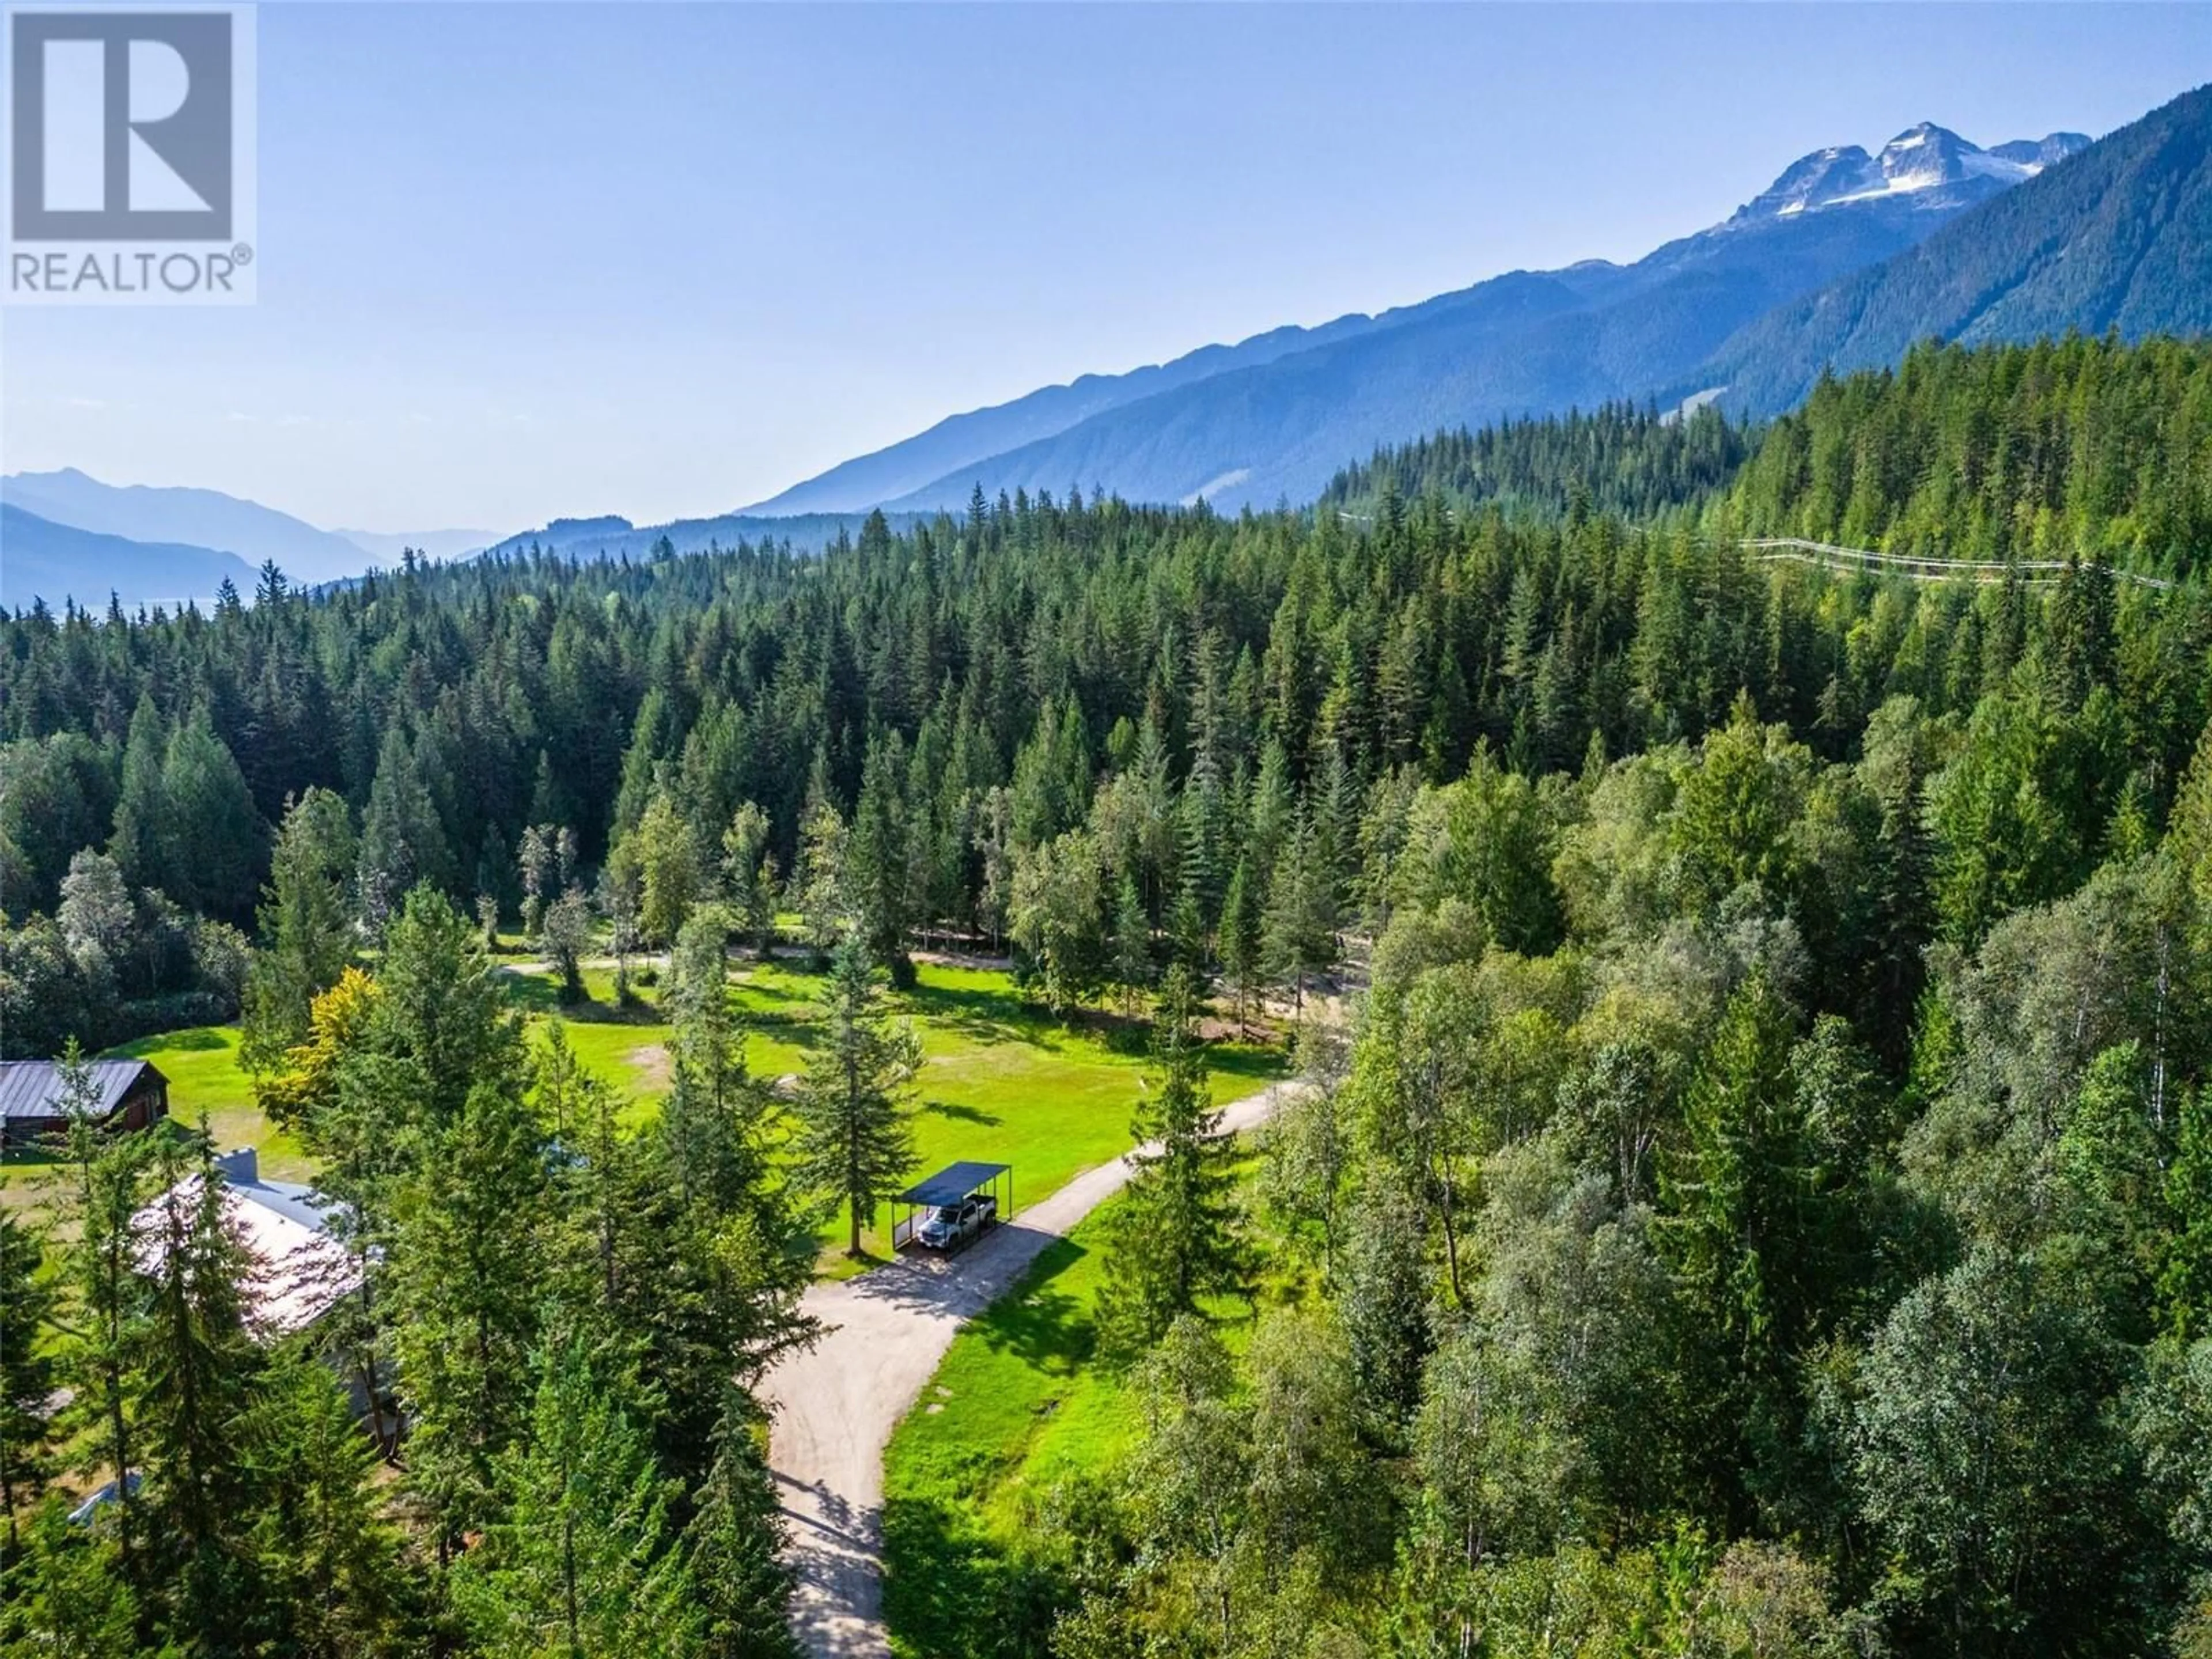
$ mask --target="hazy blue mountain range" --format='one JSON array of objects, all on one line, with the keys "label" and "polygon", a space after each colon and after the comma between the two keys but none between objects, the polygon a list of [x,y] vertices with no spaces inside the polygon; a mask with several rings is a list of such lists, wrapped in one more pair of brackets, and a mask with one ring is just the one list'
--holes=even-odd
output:
[{"label": "hazy blue mountain range", "polygon": [[359,544],[259,503],[205,489],[110,485],[72,468],[45,473],[15,473],[0,479],[0,499],[55,523],[150,544],[180,544],[234,554],[252,568],[272,557],[295,582],[312,583],[356,573],[371,561]]},{"label": "hazy blue mountain range", "polygon": [[[1650,394],[1706,361],[1741,327],[1777,306],[1910,248],[1944,224],[2088,146],[2086,137],[2064,132],[1983,150],[1947,130],[1923,123],[1873,154],[1850,145],[1803,157],[1723,223],[1668,244],[1629,266],[1593,261],[1552,272],[1515,272],[1374,318],[1348,317],[1315,331],[1283,330],[1124,376],[1091,378],[942,422],[923,434],[809,480],[754,510],[799,501],[849,509],[880,501],[903,510],[957,509],[979,482],[987,490],[1103,486],[1139,500],[1187,500],[1201,495],[1224,507],[1311,498],[1345,461],[1385,441],[1447,427]],[[888,491],[964,446],[972,449],[920,487]],[[1054,428],[995,453],[975,446],[1048,422]]]},{"label": "hazy blue mountain range", "polygon": [[40,598],[57,611],[71,597],[82,608],[103,611],[112,593],[129,610],[155,603],[173,606],[186,600],[210,601],[227,577],[244,597],[252,594],[257,569],[233,553],[197,545],[144,542],[54,522],[7,501],[0,501],[0,605],[25,609]]},{"label": "hazy blue mountain range", "polygon": [[2028,340],[2066,331],[2191,334],[2212,330],[2212,87],[2192,92],[2100,141],[2085,153],[1955,220],[1906,253],[1832,283],[1761,316],[1735,333],[1693,378],[1701,385],[1724,386],[1727,405],[1764,414],[1795,406],[1827,365],[1841,371],[1896,362],[1913,342],[1933,335],[1968,343]]},{"label": "hazy blue mountain range", "polygon": [[[108,540],[78,546],[86,557],[94,545],[110,545],[118,560],[119,580],[91,565],[66,573],[67,589],[82,603],[103,605],[112,585],[125,600],[210,597],[221,577],[200,586],[210,552],[237,562],[230,574],[243,594],[252,594],[261,562],[272,558],[296,585],[312,586],[355,576],[372,566],[395,566],[407,547],[442,560],[464,556],[499,539],[496,532],[466,529],[396,533],[325,530],[255,501],[206,489],[112,485],[74,469],[0,477],[0,501],[51,526],[92,532]],[[58,604],[61,590],[29,586],[31,550],[0,542],[0,603],[35,592]],[[50,584],[62,579],[60,572],[40,565],[36,580]],[[173,555],[173,567],[164,570],[161,559]]]},{"label": "hazy blue mountain range", "polygon": [[1388,325],[1399,313],[1380,316],[1351,315],[1315,328],[1282,327],[1231,345],[1209,345],[1169,362],[1118,374],[1085,375],[1070,384],[1043,388],[1007,404],[952,416],[914,437],[842,464],[740,512],[746,514],[778,515],[859,511],[930,484],[945,472],[976,458],[1009,450],[1066,429],[1097,413],[1228,370],[1264,363],[1297,350]]},{"label": "hazy blue mountain range", "polygon": [[491,546],[512,553],[532,547],[568,559],[649,558],[661,539],[683,552],[747,542],[787,542],[799,551],[817,551],[842,533],[857,533],[866,514],[759,517],[734,514],[642,526],[616,515],[557,520],[539,529],[505,537],[470,530],[394,534],[325,531],[257,502],[207,489],[112,486],[71,469],[0,477],[0,499],[10,510],[0,531],[0,605],[26,605],[38,597],[58,607],[66,595],[93,609],[103,608],[112,589],[125,605],[211,599],[225,575],[250,599],[263,558],[274,558],[295,585],[313,586],[353,580],[371,568],[393,568],[407,547],[438,559],[465,558]]}]

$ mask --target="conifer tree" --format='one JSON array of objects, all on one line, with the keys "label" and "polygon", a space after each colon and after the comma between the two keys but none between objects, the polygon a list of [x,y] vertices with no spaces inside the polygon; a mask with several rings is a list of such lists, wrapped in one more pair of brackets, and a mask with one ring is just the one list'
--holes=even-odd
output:
[{"label": "conifer tree", "polygon": [[1273,876],[1262,922],[1262,957],[1273,981],[1291,994],[1295,1014],[1303,1018],[1304,994],[1310,979],[1334,959],[1335,953],[1335,916],[1324,859],[1310,820],[1301,813]]},{"label": "conifer tree", "polygon": [[881,1009],[881,997],[864,940],[850,936],[841,941],[832,959],[822,1044],[809,1057],[796,1103],[799,1128],[794,1144],[796,1180],[802,1188],[848,1207],[850,1254],[860,1255],[863,1229],[912,1165],[914,1154],[908,1091],[921,1060],[919,1042],[910,1029],[893,1024]]},{"label": "conifer tree", "polygon": [[453,885],[451,858],[437,811],[401,726],[397,721],[387,729],[380,748],[359,840],[356,874],[359,912],[371,933],[378,935],[412,889],[424,881],[446,891]]},{"label": "conifer tree", "polygon": [[671,1488],[654,1464],[628,1380],[607,1358],[594,1355],[580,1333],[561,1331],[550,1337],[532,1366],[536,1380],[527,1431],[499,1461],[500,1516],[454,1571],[453,1600],[485,1656],[558,1655],[567,1659],[619,1659],[646,1653],[680,1655],[692,1650],[695,1594],[670,1516]]},{"label": "conifer tree", "polygon": [[1680,1140],[1660,1164],[1661,1241],[1713,1370],[1707,1386],[1718,1467],[1756,1484],[1791,1451],[1796,1404],[1790,1368],[1794,1343],[1806,1333],[1807,1259],[1818,1247],[1820,1190],[1814,1153],[1791,1081],[1793,1016],[1761,968],[1735,992],[1690,1089]]},{"label": "conifer tree", "polygon": [[1232,994],[1240,1031],[1247,1030],[1249,1009],[1261,982],[1264,939],[1261,917],[1251,861],[1241,856],[1233,870],[1224,897],[1219,940],[1223,969]]},{"label": "conifer tree", "polygon": [[414,892],[391,931],[363,1026],[340,1064],[337,1104],[316,1119],[313,1143],[327,1160],[323,1187],[350,1207],[348,1229],[372,1280],[410,1426],[406,1454],[409,1484],[428,1515],[431,1543],[441,1559],[486,1511],[492,1462],[511,1442],[525,1412],[525,1361],[536,1335],[547,1218],[544,1135],[523,1094],[525,1063],[517,1018],[474,931],[442,896],[425,888]]},{"label": "conifer tree", "polygon": [[1170,969],[1156,1002],[1153,1066],[1132,1123],[1134,1174],[1111,1222],[1112,1272],[1100,1294],[1101,1338],[1112,1353],[1133,1358],[1158,1340],[1179,1316],[1200,1311],[1201,1298],[1243,1291],[1250,1271],[1232,1189],[1235,1145],[1210,1101],[1206,1065],[1196,1022],[1200,1006],[1193,977],[1181,965]]},{"label": "conifer tree", "polygon": [[1202,749],[1195,758],[1179,803],[1177,935],[1188,951],[1194,944],[1199,951],[1192,963],[1202,974],[1212,966],[1211,940],[1221,894],[1221,862],[1227,834],[1227,806],[1223,782],[1212,755]]},{"label": "conifer tree", "polygon": [[205,1128],[191,1141],[165,1137],[155,1144],[152,1175],[158,1194],[143,1213],[137,1263],[148,1280],[144,1317],[133,1356],[137,1413],[134,1453],[145,1471],[144,1501],[154,1577],[166,1589],[164,1620],[173,1639],[192,1650],[220,1645],[240,1607],[257,1601],[261,1589],[245,1568],[240,1535],[252,1496],[233,1438],[251,1401],[261,1358],[246,1322],[256,1266],[227,1210],[225,1182],[216,1164]]},{"label": "conifer tree", "polygon": [[2174,1147],[2164,1176],[2164,1198],[2173,1223],[2161,1246],[2157,1288],[2164,1325],[2174,1336],[2188,1341],[2212,1334],[2212,1100],[2200,1089],[2179,1101]]},{"label": "conifer tree", "polygon": [[0,1507],[5,1510],[8,1559],[12,1559],[19,1548],[19,1511],[37,1499],[47,1476],[56,1368],[47,1327],[56,1304],[55,1287],[45,1276],[46,1239],[33,1225],[12,1211],[0,1211]]},{"label": "conifer tree", "polygon": [[234,757],[216,732],[205,707],[201,707],[171,734],[162,765],[161,804],[165,815],[158,833],[163,890],[189,909],[239,922],[249,917],[267,830]]},{"label": "conifer tree", "polygon": [[790,1571],[781,1556],[783,1537],[778,1498],[761,1449],[758,1409],[740,1390],[729,1389],[717,1428],[714,1462],[696,1498],[696,1510],[684,1536],[684,1548],[698,1618],[699,1659],[797,1659],[799,1651],[789,1624]]},{"label": "conifer tree", "polygon": [[58,1498],[51,1498],[39,1508],[26,1536],[22,1553],[5,1571],[5,1594],[0,1594],[0,1652],[52,1656],[55,1659],[141,1659],[147,1650],[139,1638],[139,1605],[126,1572],[127,1561],[118,1534],[104,1527],[85,1528],[67,1520],[68,1506]]},{"label": "conifer tree", "polygon": [[234,1429],[253,1488],[255,1508],[242,1547],[252,1553],[258,1595],[240,1623],[264,1632],[270,1645],[309,1659],[346,1659],[390,1650],[414,1611],[401,1534],[388,1518],[376,1480],[377,1442],[362,1433],[340,1381],[321,1358],[289,1344],[276,1351],[246,1416]]},{"label": "conifer tree", "polygon": [[353,958],[355,943],[345,890],[356,860],[351,826],[343,799],[328,790],[312,789],[289,806],[277,837],[259,918],[261,936],[250,963],[240,1046],[241,1063],[259,1080],[279,1070],[288,1050],[307,1040],[313,1000],[334,984]]},{"label": "conifer tree", "polygon": [[765,1091],[749,1076],[743,1058],[743,1032],[723,978],[727,919],[711,907],[696,915],[680,940],[668,1000],[676,1030],[671,1044],[675,1084],[660,1117],[623,1164],[629,1176],[616,1237],[617,1279],[611,1301],[623,1329],[639,1343],[640,1375],[656,1400],[655,1440],[665,1469],[686,1481],[702,1477],[714,1455],[714,1424],[731,1378],[748,1386],[775,1356],[814,1331],[797,1306],[817,1251],[810,1223],[795,1212],[782,1181],[771,1164]]},{"label": "conifer tree", "polygon": [[905,812],[906,763],[903,743],[896,732],[878,735],[869,744],[861,788],[846,843],[846,890],[873,957],[890,965],[895,982],[910,977],[904,954],[909,911],[911,827]]},{"label": "conifer tree", "polygon": [[140,1571],[140,1527],[136,1482],[125,1476],[138,1472],[137,1363],[150,1317],[147,1283],[138,1272],[141,1239],[137,1217],[150,1146],[143,1138],[104,1136],[94,1121],[100,1095],[88,1064],[73,1042],[61,1060],[60,1101],[68,1121],[75,1237],[64,1252],[64,1270],[74,1314],[74,1337],[64,1351],[62,1367],[73,1396],[60,1426],[78,1449],[76,1468],[85,1477],[114,1483],[116,1547],[122,1571],[136,1583]]},{"label": "conifer tree", "polygon": [[162,774],[169,737],[167,726],[149,692],[142,692],[131,720],[122,761],[120,792],[115,805],[112,834],[107,848],[132,887],[166,889],[165,836],[170,813]]},{"label": "conifer tree", "polygon": [[1008,925],[1014,872],[1011,796],[1004,786],[994,786],[983,793],[975,814],[973,845],[981,864],[981,877],[976,896],[976,921],[987,932],[994,952],[1000,948]]},{"label": "conifer tree", "polygon": [[405,1447],[409,1483],[428,1514],[434,1547],[443,1561],[467,1530],[485,1522],[494,1507],[493,1467],[520,1434],[527,1413],[526,1358],[536,1337],[545,1260],[545,1178],[541,1142],[533,1117],[514,1085],[487,1081],[474,1087],[457,1119],[425,1133],[420,1165],[396,1188],[392,1252],[385,1273],[386,1315],[410,1432]]},{"label": "conifer tree", "polygon": [[1150,929],[1134,878],[1125,872],[1119,884],[1112,947],[1114,979],[1121,992],[1123,1015],[1133,1017],[1152,982],[1152,970],[1150,947]]}]

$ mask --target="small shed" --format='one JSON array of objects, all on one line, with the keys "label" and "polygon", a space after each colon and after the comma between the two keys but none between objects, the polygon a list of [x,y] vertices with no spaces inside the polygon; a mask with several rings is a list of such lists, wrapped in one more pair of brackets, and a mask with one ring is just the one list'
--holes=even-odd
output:
[{"label": "small shed", "polygon": [[[10,1149],[62,1139],[70,1127],[64,1102],[62,1067],[56,1062],[42,1060],[0,1061],[0,1145]],[[92,1118],[95,1127],[112,1131],[137,1132],[168,1115],[167,1079],[151,1063],[139,1059],[113,1059],[87,1061],[95,1096]]]},{"label": "small shed", "polygon": [[893,1250],[902,1249],[915,1239],[915,1231],[927,1216],[943,1209],[956,1209],[970,1198],[988,1195],[995,1204],[994,1224],[1012,1218],[1013,1194],[1011,1164],[963,1161],[952,1164],[893,1197]]}]

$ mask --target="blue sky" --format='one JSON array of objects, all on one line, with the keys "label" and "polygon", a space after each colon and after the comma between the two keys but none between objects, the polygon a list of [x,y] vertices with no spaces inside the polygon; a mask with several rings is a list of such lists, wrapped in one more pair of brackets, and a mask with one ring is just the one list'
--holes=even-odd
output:
[{"label": "blue sky", "polygon": [[202,484],[252,496],[325,525],[380,530],[524,527],[557,514],[620,512],[641,522],[727,510],[951,413],[1089,371],[1119,370],[1264,329],[1413,301],[1507,270],[1637,255],[1729,213],[1807,149],[1884,138],[1926,118],[1984,144],[2068,128],[2100,135],[2212,76],[2212,8],[2037,5],[896,6],[270,4],[260,7],[259,305],[241,310],[15,310],[0,318],[0,430],[9,471],[75,465],[112,482]]}]

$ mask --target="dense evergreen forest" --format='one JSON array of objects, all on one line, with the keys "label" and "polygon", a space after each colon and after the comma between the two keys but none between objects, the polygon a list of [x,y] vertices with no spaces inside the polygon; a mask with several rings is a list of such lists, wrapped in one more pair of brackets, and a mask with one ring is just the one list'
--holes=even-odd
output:
[{"label": "dense evergreen forest", "polygon": [[[2212,352],[2076,339],[2027,348],[1919,350],[1897,372],[1823,383],[1803,410],[1758,431],[1620,410],[1410,447],[1346,473],[1319,509],[1254,516],[1018,496],[896,535],[879,520],[816,560],[772,547],[584,567],[529,556],[403,569],[310,598],[276,572],[204,614],[19,615],[3,623],[0,1012],[10,1054],[45,1054],[241,1009],[268,1106],[301,1127],[385,1288],[352,1337],[411,1417],[399,1480],[373,1485],[329,1383],[240,1358],[221,1226],[183,1214],[147,1302],[128,1295],[111,1240],[143,1174],[82,1135],[76,1235],[59,1243],[67,1334],[26,1343],[53,1311],[21,1230],[0,1238],[11,1328],[0,1448],[14,1481],[10,1651],[768,1653],[781,1582],[747,1382],[802,1328],[803,1205],[762,1151],[763,1094],[734,1063],[723,952],[795,913],[868,1030],[866,968],[933,940],[1011,945],[1026,984],[1055,1010],[1159,996],[1161,1156],[1133,1188],[1105,1344],[1150,1402],[1133,1456],[1045,1497],[974,1651],[1059,1655],[2212,1654]],[[465,908],[517,921],[571,976],[586,948],[670,949],[680,1051],[668,1109],[634,1136],[554,1054],[526,1066]],[[1196,999],[1294,1010],[1313,1091],[1268,1132],[1255,1201],[1242,1205],[1197,1095]],[[68,1371],[79,1443],[149,1474],[130,1526],[89,1535],[22,1503],[56,1440],[45,1364]],[[1740,542],[1767,533],[2009,562],[1991,581],[1929,583],[1763,560]],[[1261,1264],[1314,1293],[1224,1344]],[[210,1388],[255,1427],[209,1438],[184,1403]],[[1347,1025],[1305,1018],[1309,993],[1351,984]]]},{"label": "dense evergreen forest", "polygon": [[1685,417],[1610,404],[1589,415],[1504,422],[1476,431],[1443,432],[1407,445],[1379,449],[1370,460],[1340,471],[1321,497],[1321,508],[1357,513],[1388,494],[1404,501],[1437,492],[1461,507],[1494,503],[1507,510],[1558,516],[1578,507],[1648,523],[1669,508],[1705,500],[1729,483],[1753,446],[1755,434],[1707,404]]}]

